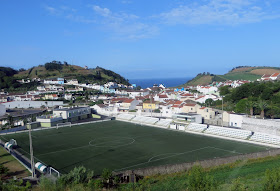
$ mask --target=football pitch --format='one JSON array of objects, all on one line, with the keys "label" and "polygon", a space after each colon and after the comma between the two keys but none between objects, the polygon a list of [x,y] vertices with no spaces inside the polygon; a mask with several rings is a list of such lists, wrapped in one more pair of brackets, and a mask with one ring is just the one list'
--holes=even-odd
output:
[{"label": "football pitch", "polygon": [[[82,166],[94,171],[96,175],[101,173],[104,168],[107,168],[116,171],[141,168],[145,167],[152,166],[190,162],[218,157],[224,157],[242,154],[263,151],[271,148],[263,146],[204,136],[192,134],[153,127],[137,125],[135,124],[113,120],[111,121],[66,127],[62,127],[58,129],[41,130],[32,132],[32,136],[35,162],[39,161],[45,164],[53,167],[62,173],[66,173],[70,171],[75,167]],[[0,137],[4,142],[14,138],[19,146],[18,151],[29,157],[29,142],[28,133],[19,133],[15,134],[5,135]]]}]

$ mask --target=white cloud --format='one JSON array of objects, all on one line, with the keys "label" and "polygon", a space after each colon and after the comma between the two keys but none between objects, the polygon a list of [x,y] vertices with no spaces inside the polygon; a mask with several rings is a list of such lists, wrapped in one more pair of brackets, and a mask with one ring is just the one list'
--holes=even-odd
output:
[{"label": "white cloud", "polygon": [[59,13],[58,9],[55,8],[50,6],[46,6],[44,7],[46,11],[50,14],[54,14],[52,15],[57,14]]},{"label": "white cloud", "polygon": [[167,12],[160,14],[160,16],[163,22],[169,24],[185,24],[189,25],[210,24],[234,25],[245,23],[252,23],[261,21],[266,19],[277,18],[280,16],[278,15],[272,15],[269,11],[262,9],[264,8],[259,5],[263,5],[265,9],[268,6],[265,4],[257,4],[255,0],[208,0],[203,4],[194,3],[186,5],[182,5]]},{"label": "white cloud", "polygon": [[101,23],[103,26],[116,34],[115,37],[123,38],[128,39],[137,39],[148,38],[157,34],[158,30],[158,28],[149,24],[140,21],[140,17],[137,16],[133,14],[129,14],[122,12],[115,13],[110,10],[110,9],[106,8],[102,8],[96,5],[92,7],[95,13],[103,18],[101,21]]}]

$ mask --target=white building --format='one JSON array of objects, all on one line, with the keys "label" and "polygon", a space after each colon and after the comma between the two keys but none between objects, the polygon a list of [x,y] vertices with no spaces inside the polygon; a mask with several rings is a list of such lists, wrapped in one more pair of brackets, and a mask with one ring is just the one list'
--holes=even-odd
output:
[{"label": "white building", "polygon": [[230,113],[229,116],[229,126],[233,127],[237,127],[241,128],[243,120],[243,117],[247,115],[233,114]]},{"label": "white building", "polygon": [[197,91],[198,91],[205,95],[208,94],[217,93],[218,92],[218,88],[214,86],[197,86]]},{"label": "white building", "polygon": [[91,115],[91,109],[88,107],[73,107],[71,108],[66,108],[54,109],[53,111],[53,115],[57,116],[61,116],[64,119],[68,119],[66,120],[74,121],[71,119],[78,120],[83,118],[87,118],[90,113]]}]

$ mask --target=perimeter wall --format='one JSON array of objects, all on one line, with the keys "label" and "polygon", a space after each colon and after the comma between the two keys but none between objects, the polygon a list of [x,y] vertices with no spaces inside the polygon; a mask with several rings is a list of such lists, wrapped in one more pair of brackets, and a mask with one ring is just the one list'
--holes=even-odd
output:
[{"label": "perimeter wall", "polygon": [[130,176],[133,174],[141,176],[148,176],[160,174],[168,174],[178,172],[186,171],[188,170],[195,165],[200,165],[204,168],[214,167],[217,166],[221,165],[235,162],[238,160],[244,160],[262,158],[270,156],[276,156],[280,154],[280,149],[272,149],[274,150],[270,150],[261,152],[246,154],[228,157],[222,158],[217,158],[213,159],[194,162],[188,163],[174,164],[157,166],[131,170],[116,172],[116,174],[123,175],[123,176],[130,175]]}]

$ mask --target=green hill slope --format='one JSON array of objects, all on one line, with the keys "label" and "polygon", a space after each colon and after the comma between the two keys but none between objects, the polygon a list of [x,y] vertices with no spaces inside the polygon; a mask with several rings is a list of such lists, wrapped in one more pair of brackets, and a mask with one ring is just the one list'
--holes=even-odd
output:
[{"label": "green hill slope", "polygon": [[73,79],[78,79],[79,82],[84,83],[105,83],[111,81],[124,84],[127,85],[129,84],[128,80],[123,77],[120,75],[110,70],[105,69],[97,66],[96,68],[90,69],[86,69],[82,67],[74,65],[70,65],[65,62],[62,64],[63,63],[57,61],[53,61],[53,62],[46,63],[45,65],[40,65],[36,67],[33,67],[25,71],[20,72],[14,76],[19,79],[26,78],[39,78],[43,79],[61,77],[68,79],[75,78]]},{"label": "green hill slope", "polygon": [[214,82],[220,82],[228,80],[249,80],[254,81],[260,78],[263,74],[267,74],[280,73],[280,68],[274,67],[258,67],[244,66],[241,66],[234,68],[230,71],[227,73],[223,75],[216,75],[207,73],[199,74],[196,77],[181,86],[187,86],[192,85],[190,86],[202,85],[206,85],[210,84]]}]

